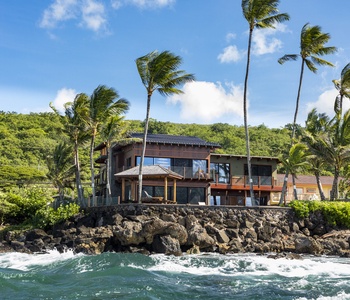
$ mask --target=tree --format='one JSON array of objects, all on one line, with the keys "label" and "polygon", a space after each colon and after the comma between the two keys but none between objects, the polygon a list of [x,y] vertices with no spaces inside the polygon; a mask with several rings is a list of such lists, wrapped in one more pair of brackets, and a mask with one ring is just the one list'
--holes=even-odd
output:
[{"label": "tree", "polygon": [[325,200],[325,196],[323,191],[322,184],[320,179],[321,173],[325,167],[328,163],[324,158],[318,151],[317,138],[330,130],[329,125],[330,120],[328,116],[324,113],[318,114],[316,109],[313,109],[308,115],[305,128],[302,132],[302,142],[307,146],[310,153],[311,154],[308,158],[309,163],[311,171],[314,173],[316,180],[321,200]]},{"label": "tree", "polygon": [[289,20],[289,15],[285,13],[279,14],[278,9],[279,0],[242,0],[242,6],[243,14],[249,25],[249,32],[248,45],[247,58],[246,71],[244,85],[243,107],[244,117],[245,136],[246,148],[247,162],[248,172],[248,176],[250,187],[250,196],[251,196],[253,205],[255,204],[254,197],[252,174],[251,167],[250,146],[248,125],[247,100],[248,82],[250,63],[251,44],[252,40],[253,32],[255,28],[261,29],[268,28],[275,28],[275,24],[285,21]]},{"label": "tree", "polygon": [[289,152],[285,155],[280,156],[280,160],[286,171],[287,172],[288,171],[292,176],[293,191],[294,195],[294,199],[297,200],[298,198],[296,187],[295,180],[297,177],[297,173],[304,170],[308,164],[307,157],[309,156],[306,145],[305,145],[301,143],[296,143],[290,148]]},{"label": "tree", "polygon": [[64,104],[65,111],[65,115],[61,116],[55,107],[50,103],[51,108],[53,109],[55,113],[61,117],[61,121],[64,127],[64,132],[67,134],[70,141],[73,145],[74,160],[75,170],[75,175],[78,198],[78,202],[82,203],[81,202],[83,198],[83,191],[81,181],[81,169],[79,155],[79,147],[85,143],[90,137],[89,133],[87,130],[86,120],[89,115],[89,100],[86,94],[80,93],[82,94],[77,94],[73,102],[68,102]]},{"label": "tree", "polygon": [[74,175],[75,171],[75,167],[72,154],[73,152],[71,146],[64,142],[60,142],[55,148],[52,156],[47,156],[47,164],[49,171],[47,177],[51,180],[53,184],[58,190],[60,201],[64,200],[64,189],[69,188],[73,189]]},{"label": "tree", "polygon": [[101,130],[101,138],[105,141],[107,152],[106,168],[107,184],[107,200],[110,204],[112,198],[111,194],[112,176],[111,164],[112,158],[112,152],[113,140],[119,138],[123,135],[124,123],[123,124],[124,116],[115,115],[110,117],[108,121],[103,126]]},{"label": "tree", "polygon": [[[337,51],[336,47],[326,47],[325,44],[330,40],[330,34],[321,32],[321,26],[310,26],[307,22],[303,27],[301,31],[300,42],[300,54],[286,54],[277,61],[281,64],[284,64],[285,62],[293,60],[294,62],[300,55],[301,59],[301,69],[299,79],[299,83],[296,101],[296,105],[293,122],[291,137],[291,146],[293,143],[298,113],[301,90],[303,79],[305,64],[311,72],[316,73],[317,71],[316,65],[325,66],[334,66],[333,64],[319,57],[326,55],[331,54]],[[284,183],[282,190],[280,201],[281,205],[283,202],[286,185]],[[288,181],[288,172],[286,172],[284,182]]]},{"label": "tree", "polygon": [[333,80],[335,87],[339,92],[335,100],[335,111],[337,108],[341,111],[339,112],[342,113],[343,99],[343,97],[350,98],[350,63],[348,63],[343,69],[341,73],[341,78],[338,80]]},{"label": "tree", "polygon": [[159,51],[154,51],[136,59],[136,66],[142,82],[146,89],[147,93],[147,105],[143,139],[143,146],[139,170],[139,180],[138,201],[141,202],[142,192],[142,172],[146,147],[147,136],[150,111],[151,99],[154,92],[157,91],[164,96],[168,96],[174,94],[179,94],[184,93],[176,87],[187,82],[194,80],[194,75],[186,73],[184,70],[178,70],[178,69],[182,62],[182,58],[168,51],[158,52]]},{"label": "tree", "polygon": [[[119,95],[115,89],[100,85],[94,90],[92,94],[89,98],[89,115],[86,121],[87,122],[91,137],[90,148],[90,164],[91,176],[92,196],[95,200],[95,190],[94,181],[95,177],[94,170],[94,158],[93,156],[96,136],[100,129],[103,124],[112,116],[124,114],[129,108],[129,102],[125,99],[119,97]],[[114,100],[119,99],[116,101]]]}]

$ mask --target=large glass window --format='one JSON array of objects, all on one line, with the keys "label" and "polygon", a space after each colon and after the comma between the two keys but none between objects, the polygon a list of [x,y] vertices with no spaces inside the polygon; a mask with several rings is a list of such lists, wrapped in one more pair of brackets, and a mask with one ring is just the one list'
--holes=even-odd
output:
[{"label": "large glass window", "polygon": [[[259,179],[261,185],[271,185],[272,183],[272,166],[266,165],[253,165],[251,166],[252,170],[253,184],[255,185],[259,184]],[[248,176],[248,168],[246,164],[244,167],[244,175]]]},{"label": "large glass window", "polygon": [[[158,165],[162,166],[166,168],[169,168],[171,164],[171,159],[169,158],[165,158],[149,157],[145,157],[144,160],[144,165],[147,166],[154,165]],[[137,156],[139,157],[136,157],[136,164],[137,166],[140,165],[141,157]]]},{"label": "large glass window", "polygon": [[205,178],[205,174],[207,173],[207,161],[205,160],[193,160],[193,176],[197,177],[198,176]]},{"label": "large glass window", "polygon": [[228,163],[211,163],[210,166],[212,174],[213,179],[214,181],[218,180],[219,183],[229,183],[230,181],[230,164]]}]

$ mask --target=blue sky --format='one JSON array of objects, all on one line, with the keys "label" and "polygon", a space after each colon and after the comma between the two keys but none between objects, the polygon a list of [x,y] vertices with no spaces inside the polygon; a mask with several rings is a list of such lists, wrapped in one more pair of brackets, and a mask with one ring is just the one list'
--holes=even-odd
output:
[{"label": "blue sky", "polygon": [[[146,93],[136,69],[135,59],[154,50],[169,50],[183,58],[182,69],[195,74],[196,81],[182,87],[184,95],[166,98],[154,93],[151,106],[151,117],[160,121],[183,123],[211,124],[219,122],[239,125],[243,125],[243,85],[245,73],[248,25],[242,14],[241,0],[34,0],[30,1],[16,0],[6,1],[2,0],[0,6],[0,110],[22,113],[51,111],[48,103],[53,102],[58,109],[66,102],[73,100],[75,95],[82,92],[89,94],[100,84],[115,88],[120,96],[129,100],[131,107],[125,118],[143,120],[146,112]],[[290,14],[291,19],[273,30],[255,30],[249,84],[249,124],[253,126],[263,124],[271,128],[280,128],[293,120],[301,60],[280,65],[276,61],[285,54],[299,53],[300,30],[305,23],[321,26],[323,31],[331,34],[331,41],[326,45],[338,47],[338,53],[324,58],[335,64],[334,68],[320,67],[316,75],[306,70],[302,90],[298,123],[303,125],[308,112],[314,107],[331,115],[336,92],[331,80],[339,78],[341,70],[350,60],[349,18],[350,0],[281,0],[279,10]],[[344,108],[350,108],[349,101],[345,101]]]}]

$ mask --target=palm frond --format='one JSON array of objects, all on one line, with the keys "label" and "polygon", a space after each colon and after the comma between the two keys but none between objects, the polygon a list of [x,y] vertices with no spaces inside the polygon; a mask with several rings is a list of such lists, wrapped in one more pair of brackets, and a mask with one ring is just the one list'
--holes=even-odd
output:
[{"label": "palm frond", "polygon": [[298,59],[298,55],[294,54],[289,54],[285,55],[282,57],[278,59],[278,63],[280,64],[283,64],[288,61],[296,61]]}]

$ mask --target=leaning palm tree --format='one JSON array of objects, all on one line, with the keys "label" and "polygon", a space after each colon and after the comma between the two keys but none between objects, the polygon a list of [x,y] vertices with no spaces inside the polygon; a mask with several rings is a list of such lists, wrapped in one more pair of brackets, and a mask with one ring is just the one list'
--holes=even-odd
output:
[{"label": "leaning palm tree", "polygon": [[[93,92],[89,99],[90,106],[89,111],[89,115],[86,121],[87,121],[88,127],[90,131],[91,138],[90,147],[90,162],[91,178],[92,192],[93,202],[95,199],[95,189],[94,182],[95,178],[94,169],[94,159],[93,155],[94,151],[96,135],[97,135],[103,123],[105,123],[111,116],[124,114],[129,108],[129,103],[126,99],[120,98],[116,90],[112,88],[109,88],[103,85],[99,85]],[[119,99],[116,101],[114,100]]]},{"label": "leaning palm tree", "polygon": [[341,73],[341,78],[338,80],[333,80],[335,87],[339,92],[335,100],[335,109],[338,107],[340,109],[340,113],[342,113],[343,99],[345,97],[349,99],[350,99],[350,63],[348,63],[343,69]]},{"label": "leaning palm tree", "polygon": [[136,59],[136,64],[141,80],[147,91],[147,107],[143,139],[143,146],[139,170],[139,178],[138,201],[141,202],[142,192],[142,171],[146,147],[147,135],[149,120],[151,100],[154,91],[158,91],[161,95],[168,96],[174,94],[179,94],[183,93],[177,86],[194,80],[194,75],[186,73],[184,70],[178,70],[178,69],[182,62],[182,58],[168,51],[158,52],[159,51],[154,51]]},{"label": "leaning palm tree", "polygon": [[[319,57],[326,55],[331,54],[337,51],[337,47],[326,47],[325,44],[330,40],[330,34],[321,32],[321,26],[310,26],[308,23],[303,26],[301,33],[300,40],[300,54],[289,54],[285,55],[278,60],[279,64],[283,64],[288,61],[295,60],[300,56],[301,58],[301,69],[299,79],[299,83],[296,102],[296,106],[294,116],[292,127],[291,140],[291,146],[293,143],[298,113],[301,90],[303,79],[305,64],[308,69],[314,73],[318,72],[317,71],[316,65],[325,66],[334,66],[333,64]],[[284,183],[282,190],[280,201],[282,205],[286,186]],[[288,172],[286,172],[284,182],[288,181]]]},{"label": "leaning palm tree", "polygon": [[250,63],[251,44],[252,42],[253,30],[256,28],[260,29],[267,28],[275,28],[275,25],[278,23],[289,20],[289,15],[285,13],[278,13],[279,0],[242,0],[242,6],[243,14],[249,25],[249,32],[248,45],[247,58],[246,71],[244,85],[243,107],[244,115],[244,121],[245,133],[247,160],[248,174],[248,178],[250,186],[250,195],[252,200],[252,204],[255,205],[254,196],[252,176],[251,167],[250,146],[248,124],[247,102],[248,82]]}]

